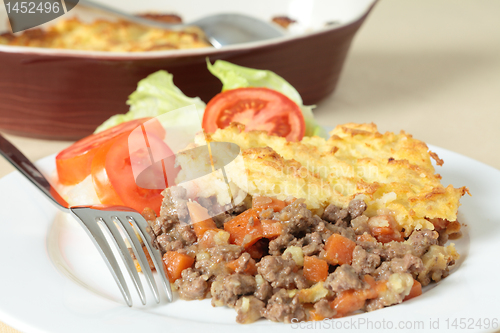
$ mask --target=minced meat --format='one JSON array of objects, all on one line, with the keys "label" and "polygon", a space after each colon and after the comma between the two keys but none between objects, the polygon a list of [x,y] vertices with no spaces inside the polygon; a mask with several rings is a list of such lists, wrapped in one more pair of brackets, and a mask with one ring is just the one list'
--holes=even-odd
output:
[{"label": "minced meat", "polygon": [[225,305],[233,308],[240,296],[254,293],[256,289],[256,282],[253,276],[238,273],[224,276],[217,276],[211,286],[212,304],[214,306],[221,306]]},{"label": "minced meat", "polygon": [[299,300],[297,295],[292,296],[284,289],[280,289],[277,293],[276,292],[268,302],[266,309],[262,311],[262,315],[266,318],[276,322],[280,322],[291,323],[293,318],[298,321],[302,321],[306,319],[306,314],[305,309]]},{"label": "minced meat", "polygon": [[[449,274],[449,269],[458,257],[453,246],[444,247],[440,245],[443,238],[440,233],[429,229],[416,230],[406,239],[381,243],[368,225],[369,217],[365,215],[366,205],[361,199],[352,200],[346,208],[330,204],[317,215],[307,208],[302,200],[289,200],[280,211],[265,207],[258,210],[252,221],[240,221],[252,228],[260,228],[261,238],[248,245],[236,244],[229,231],[224,229],[226,223],[252,207],[247,197],[244,203],[230,209],[218,206],[215,198],[199,199],[199,203],[214,217],[218,238],[208,247],[199,243],[193,226],[189,223],[188,200],[186,191],[180,187],[172,187],[164,192],[165,196],[160,216],[156,216],[152,210],[145,210],[143,214],[148,223],[153,242],[161,251],[176,251],[196,258],[195,263],[182,271],[181,276],[174,284],[183,300],[203,299],[211,295],[213,306],[227,306],[236,309],[238,323],[251,323],[263,317],[273,321],[284,322],[309,320],[314,312],[316,318],[332,318],[339,315],[333,305],[336,298],[348,293],[371,293],[369,298],[360,300],[360,308],[370,311],[402,302],[416,279],[424,286],[433,281],[438,281]],[[317,263],[326,258],[327,242],[332,234],[338,234],[355,243],[351,261],[340,265],[326,264],[328,271],[323,271],[322,280],[317,279],[306,266],[306,257],[313,258]],[[373,294],[373,284],[385,284],[386,288],[374,289],[380,294]],[[263,228],[264,219],[269,230]],[[273,199],[260,201],[272,203]],[[273,236],[264,234],[269,231]]]}]

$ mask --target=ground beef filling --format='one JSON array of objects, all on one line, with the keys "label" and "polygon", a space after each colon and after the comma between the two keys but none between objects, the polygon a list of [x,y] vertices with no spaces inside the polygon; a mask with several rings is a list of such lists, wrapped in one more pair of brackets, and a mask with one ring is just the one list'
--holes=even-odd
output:
[{"label": "ground beef filling", "polygon": [[[219,206],[214,198],[199,199],[197,203],[213,217],[213,226],[203,233],[191,223],[186,190],[181,187],[171,187],[164,192],[165,198],[158,217],[150,210],[144,212],[154,245],[164,253],[173,252],[193,258],[194,262],[171,281],[182,299],[193,300],[211,297],[213,306],[227,306],[236,309],[238,323],[250,323],[262,318],[278,322],[286,322],[341,317],[359,310],[370,311],[396,304],[421,293],[420,287],[447,276],[458,255],[453,246],[443,246],[448,235],[443,228],[415,230],[406,240],[389,215],[365,216],[366,204],[360,200],[352,200],[347,207],[327,206],[320,217],[315,214],[300,200],[281,201],[273,198],[250,199],[232,209]],[[348,297],[357,299],[356,307],[346,306]],[[239,230],[244,230],[253,237],[242,237]],[[386,223],[387,227],[381,228],[379,223]],[[336,245],[340,239],[341,248]]]}]

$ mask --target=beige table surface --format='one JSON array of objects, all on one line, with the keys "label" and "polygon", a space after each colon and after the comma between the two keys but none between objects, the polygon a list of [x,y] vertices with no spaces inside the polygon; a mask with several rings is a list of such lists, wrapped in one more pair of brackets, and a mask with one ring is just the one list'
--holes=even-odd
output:
[{"label": "beige table surface", "polygon": [[[452,150],[500,169],[500,40],[500,0],[381,0],[355,39],[336,92],[317,106],[316,115],[321,124],[332,126],[347,122],[375,122],[381,131],[398,131],[402,129],[431,144]],[[71,143],[29,139],[7,135],[30,159],[35,160],[54,153]],[[0,177],[13,170],[4,160],[0,158]],[[0,333],[17,331],[0,322]]]}]

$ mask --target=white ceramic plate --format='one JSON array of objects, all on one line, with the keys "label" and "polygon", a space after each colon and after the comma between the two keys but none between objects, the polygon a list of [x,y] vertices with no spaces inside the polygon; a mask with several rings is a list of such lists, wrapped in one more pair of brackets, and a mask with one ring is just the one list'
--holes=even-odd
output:
[{"label": "white ceramic plate", "polygon": [[[473,197],[464,196],[459,216],[465,236],[455,242],[461,257],[457,267],[449,277],[425,290],[422,296],[399,305],[372,312],[330,321],[289,325],[272,323],[264,320],[250,325],[235,324],[235,311],[227,308],[212,308],[209,300],[188,302],[176,300],[171,304],[162,303],[158,307],[150,294],[148,306],[126,307],[111,277],[95,249],[76,222],[59,213],[43,195],[17,172],[0,179],[0,248],[1,252],[0,277],[0,320],[26,333],[39,332],[95,332],[192,332],[211,331],[224,332],[245,331],[276,332],[293,331],[298,328],[311,329],[339,329],[358,332],[367,331],[454,331],[483,332],[496,331],[499,324],[498,302],[500,295],[497,278],[500,270],[496,260],[500,251],[500,217],[496,210],[500,201],[500,171],[458,154],[432,147],[446,163],[437,170],[443,175],[443,183],[469,187]],[[49,175],[54,168],[54,155],[39,161],[38,167]],[[135,304],[141,303],[135,298]]]}]

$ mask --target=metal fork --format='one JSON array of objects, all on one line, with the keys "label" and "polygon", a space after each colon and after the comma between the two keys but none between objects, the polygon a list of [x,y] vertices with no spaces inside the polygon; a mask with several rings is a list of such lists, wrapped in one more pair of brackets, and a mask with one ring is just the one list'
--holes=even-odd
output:
[{"label": "metal fork", "polygon": [[91,206],[70,206],[60,195],[36,167],[20,151],[0,134],[0,154],[6,158],[11,164],[25,176],[39,189],[60,209],[73,215],[89,235],[108,267],[128,306],[132,306],[132,298],[119,265],[111,248],[100,227],[107,231],[114,244],[117,248],[143,304],[146,304],[145,293],[132,258],[122,236],[123,233],[130,244],[149,285],[155,297],[156,303],[160,302],[159,292],[147,259],[137,235],[141,238],[148,251],[164,287],[168,300],[172,302],[172,295],[170,284],[163,268],[161,253],[151,245],[152,240],[147,230],[148,226],[146,221],[141,214],[129,207],[97,205]]}]

